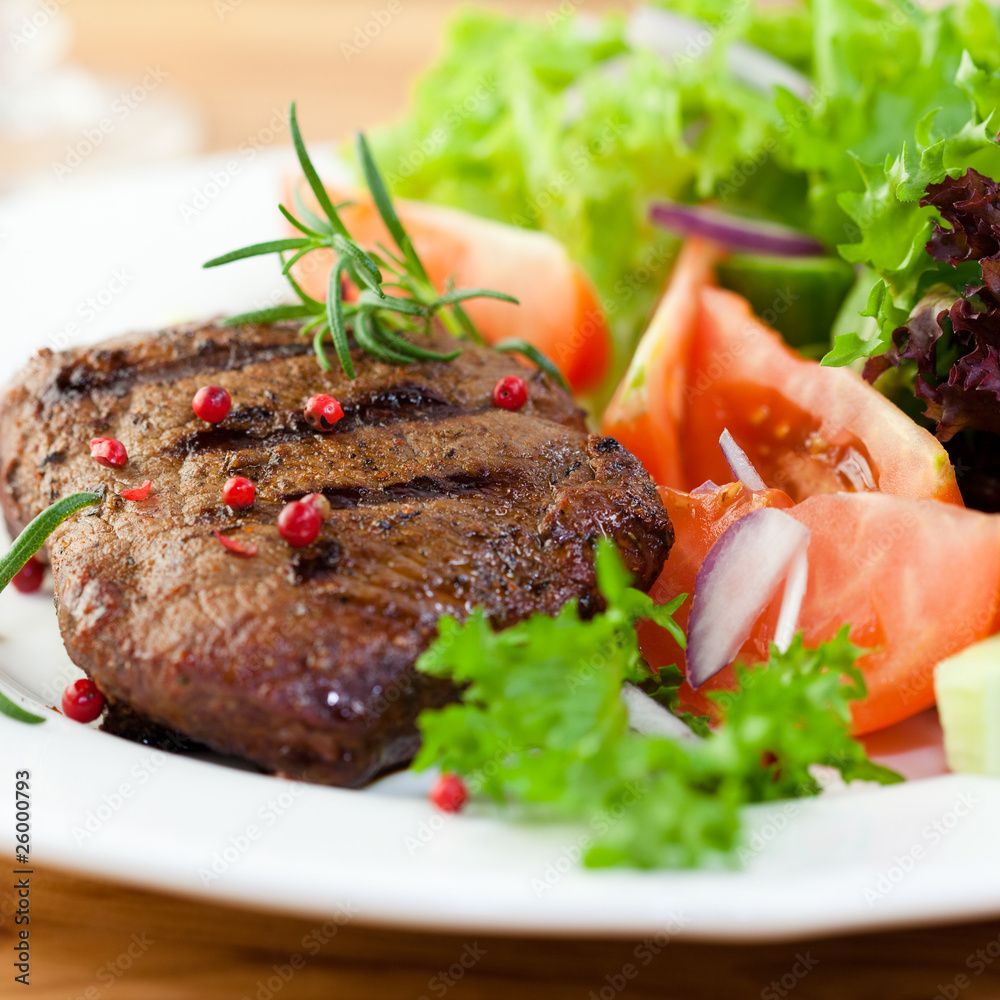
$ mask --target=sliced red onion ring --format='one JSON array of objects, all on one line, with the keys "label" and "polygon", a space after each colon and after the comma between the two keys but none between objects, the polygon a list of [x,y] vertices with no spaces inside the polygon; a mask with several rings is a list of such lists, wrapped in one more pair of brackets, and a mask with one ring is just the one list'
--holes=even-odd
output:
[{"label": "sliced red onion ring", "polygon": [[824,246],[811,236],[785,226],[726,213],[713,208],[662,201],[652,205],[649,215],[653,222],[686,235],[703,237],[737,250],[781,256],[813,256],[826,254]]},{"label": "sliced red onion ring", "polygon": [[720,486],[710,479],[698,486],[691,491],[692,495],[715,492]]},{"label": "sliced red onion ring", "polygon": [[724,429],[719,442],[725,458],[733,474],[751,491],[761,491],[766,489],[766,485],[746,454],[737,444],[728,429]]},{"label": "sliced red onion ring", "polygon": [[808,576],[808,557],[804,547],[795,556],[787,575],[781,608],[775,631],[774,642],[780,652],[785,652],[789,648],[797,630],[799,615],[806,591]]},{"label": "sliced red onion ring", "polygon": [[[810,530],[784,511],[774,508],[765,508],[750,512],[730,526],[711,548],[696,577],[688,630],[687,681],[696,689],[732,661],[749,635],[754,623],[775,594],[809,540]],[[783,608],[778,620],[786,634],[791,613],[786,616]],[[785,604],[800,590],[797,582],[795,588],[785,587]],[[799,614],[796,607],[792,626],[793,632]]]},{"label": "sliced red onion ring", "polygon": [[669,710],[639,688],[627,682],[622,688],[621,697],[627,709],[630,728],[640,733],[679,739],[701,739],[689,726]]}]

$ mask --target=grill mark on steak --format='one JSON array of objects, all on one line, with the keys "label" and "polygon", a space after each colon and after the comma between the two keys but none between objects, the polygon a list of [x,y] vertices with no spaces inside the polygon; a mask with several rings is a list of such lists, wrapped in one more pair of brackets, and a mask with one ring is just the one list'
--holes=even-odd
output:
[{"label": "grill mark on steak", "polygon": [[293,425],[262,433],[254,433],[248,429],[220,425],[196,431],[183,436],[162,450],[160,454],[165,457],[186,457],[206,452],[243,450],[256,448],[265,449],[315,436],[318,432],[301,419],[292,418]]},{"label": "grill mark on steak", "polygon": [[242,423],[266,420],[272,420],[275,416],[275,411],[267,407],[258,405],[252,406],[238,406],[230,411],[226,419],[230,422]]},{"label": "grill mark on steak", "polygon": [[310,492],[321,492],[335,509],[348,509],[409,501],[465,496],[475,493],[507,488],[502,472],[486,471],[476,474],[463,473],[440,477],[420,476],[404,482],[390,483],[378,488],[355,486],[325,486],[313,491],[298,491],[284,495],[281,499],[283,503],[299,500]]},{"label": "grill mark on steak", "polygon": [[276,359],[303,356],[312,352],[312,344],[295,342],[281,344],[244,342],[235,339],[225,343],[207,340],[197,344],[195,358],[170,359],[148,366],[134,364],[128,352],[121,350],[97,351],[92,359],[80,358],[58,369],[41,394],[41,401],[47,407],[59,402],[71,402],[99,392],[106,392],[117,398],[123,398],[138,385],[170,383],[194,376],[237,370],[253,364],[263,364]]},{"label": "grill mark on steak", "polygon": [[[224,504],[204,508],[194,519],[194,524],[206,524],[223,531],[251,524],[273,524],[284,505],[303,498],[311,493],[320,493],[327,498],[334,510],[351,510],[412,502],[461,497],[479,493],[515,491],[518,486],[513,476],[505,474],[502,469],[472,474],[460,473],[441,477],[419,476],[410,480],[373,487],[354,485],[337,486],[329,485],[310,490],[299,490],[282,495],[276,503],[257,499],[251,509],[240,512],[240,519],[234,523],[231,509]],[[576,467],[571,466],[565,470],[567,478]]]},{"label": "grill mark on steak", "polygon": [[248,407],[232,411],[225,424],[189,433],[168,446],[162,453],[173,456],[189,456],[209,451],[260,448],[265,449],[311,437],[327,434],[348,434],[363,427],[375,427],[404,422],[441,420],[451,417],[482,413],[488,406],[466,407],[457,405],[429,387],[412,382],[401,382],[386,389],[373,392],[354,400],[342,401],[343,416],[330,431],[321,432],[310,426],[299,413],[288,413],[281,416],[282,426],[258,433],[250,427],[233,427],[234,422],[263,423],[280,419],[277,413],[262,406]]},{"label": "grill mark on steak", "polygon": [[327,578],[339,568],[344,552],[343,546],[334,539],[317,545],[309,553],[299,553],[293,557],[289,566],[289,576],[292,582],[298,585]]},{"label": "grill mark on steak", "polygon": [[344,404],[344,418],[335,426],[339,427],[353,415],[359,420],[374,421],[381,419],[407,419],[406,414],[412,412],[437,411],[446,410],[453,413],[456,409],[454,403],[430,387],[410,380],[404,380],[384,389],[376,390],[355,401],[349,401]]},{"label": "grill mark on steak", "polygon": [[[149,499],[131,504],[109,494],[100,507],[64,522],[49,539],[60,628],[70,658],[90,674],[112,703],[128,705],[144,719],[280,774],[332,784],[357,785],[409,759],[418,748],[417,714],[455,698],[453,685],[415,672],[414,661],[433,638],[441,614],[465,615],[478,606],[498,628],[537,612],[553,614],[574,598],[588,614],[599,608],[592,556],[596,538],[611,537],[643,588],[657,578],[673,534],[654,485],[632,455],[609,440],[587,434],[581,410],[545,374],[528,373],[529,400],[517,413],[490,406],[495,381],[522,368],[516,360],[470,343],[452,363],[387,364],[355,352],[357,379],[320,369],[292,324],[240,328],[188,327],[35,358],[0,399],[0,504],[14,534],[52,499],[97,482],[114,494],[146,477],[156,484]],[[275,524],[283,499],[321,490],[335,508],[314,545],[297,551],[282,540]],[[190,411],[193,392],[222,369],[235,407],[221,428],[206,429]],[[340,399],[347,412],[334,435],[308,430],[300,411],[308,397],[322,391]],[[126,444],[131,460],[122,471],[95,467],[87,446],[97,427]],[[236,471],[250,474],[258,486],[255,506],[238,514],[220,505],[222,482]],[[259,548],[253,559],[231,555],[213,537],[213,525]],[[430,346],[448,350],[455,342],[440,330],[427,338]],[[190,455],[181,434],[198,443]],[[258,362],[243,371],[234,359]],[[65,393],[52,389],[62,376]]]}]

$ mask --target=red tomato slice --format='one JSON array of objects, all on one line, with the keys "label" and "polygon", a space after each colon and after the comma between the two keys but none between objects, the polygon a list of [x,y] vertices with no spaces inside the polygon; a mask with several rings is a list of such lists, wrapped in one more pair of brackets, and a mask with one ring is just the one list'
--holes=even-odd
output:
[{"label": "red tomato slice", "polygon": [[679,432],[684,414],[684,395],[688,361],[696,328],[701,290],[712,282],[714,267],[721,253],[718,247],[704,240],[690,239],[683,247],[674,266],[667,288],[602,419],[602,433],[614,437],[640,459],[657,483],[679,487],[683,478]]},{"label": "red tomato slice", "polygon": [[[756,507],[802,501],[788,511],[811,529],[808,587],[799,622],[809,646],[831,639],[843,624],[850,624],[854,643],[877,650],[860,661],[870,690],[867,699],[854,707],[854,731],[865,733],[912,715],[933,703],[932,671],[938,660],[995,631],[1000,583],[1000,517],[964,510],[948,457],[939,443],[850,370],[825,368],[796,354],[757,318],[741,296],[684,278],[696,290],[700,306],[694,335],[685,325],[660,324],[662,351],[683,373],[683,404],[658,419],[666,425],[628,438],[629,445],[659,476],[658,482],[692,488],[710,478],[721,483],[733,478],[717,442],[727,426],[767,483],[785,491],[732,494],[733,486],[698,495],[660,489],[677,534],[674,548],[651,593],[660,604],[693,590],[697,571],[715,540],[734,520]],[[685,665],[683,654],[666,632],[647,622],[638,627],[642,652],[652,666]],[[755,663],[767,658],[780,607],[780,594],[762,613],[737,659]],[[681,688],[682,706],[709,715],[716,709],[705,693],[734,684],[729,667],[697,691]],[[659,461],[656,451],[672,435],[680,454],[672,467]],[[687,603],[677,617],[686,626]],[[670,389],[677,370],[663,382]]]},{"label": "red tomato slice", "polygon": [[[868,685],[868,697],[853,706],[854,732],[860,734],[888,726],[934,704],[932,669],[941,659],[996,631],[1000,590],[1000,517],[927,500],[903,498],[874,493],[842,493],[812,497],[789,509],[790,514],[811,529],[808,586],[799,621],[807,646],[830,640],[845,622],[851,625],[850,638],[859,646],[878,649],[858,661]],[[721,507],[718,519],[688,517],[684,511],[685,495],[669,490],[664,498],[675,523],[675,547],[651,593],[660,604],[692,589],[698,566],[723,525],[732,520]],[[684,668],[683,654],[664,631],[645,621],[639,630],[640,647],[652,666],[676,663]],[[739,657],[749,663],[765,660],[780,604],[780,595],[758,620]],[[733,670],[727,667],[695,692],[683,685],[680,704],[692,711],[711,714],[716,708],[705,696],[708,691],[733,688]],[[701,510],[712,513],[707,500],[698,500]]]},{"label": "red tomato slice", "polygon": [[[489,344],[511,337],[525,339],[555,363],[575,391],[584,392],[596,388],[611,367],[613,348],[611,335],[594,289],[581,268],[571,261],[562,245],[548,234],[505,225],[451,208],[419,202],[395,200],[395,208],[436,288],[443,291],[451,279],[457,288],[490,288],[517,297],[521,306],[489,299],[472,299],[463,305]],[[395,246],[370,198],[329,188],[333,202],[356,201],[339,211],[346,226],[358,243],[375,251],[378,243]],[[317,251],[302,259],[292,271],[304,290],[319,300],[325,300],[329,273],[335,259],[332,251]],[[316,209],[311,194],[305,201]]]},{"label": "red tomato slice", "polygon": [[701,290],[701,310],[690,361],[684,420],[681,430],[685,488],[693,488],[708,478],[720,482],[732,478],[718,445],[719,435],[727,427],[768,484],[782,489],[797,501],[809,496],[840,491],[879,492],[901,496],[931,498],[962,505],[953,469],[941,444],[849,368],[828,368],[799,356],[753,314],[748,301],[731,292],[711,287]]},{"label": "red tomato slice", "polygon": [[880,649],[859,661],[869,689],[867,700],[854,706],[855,732],[864,733],[891,724],[934,704],[933,669],[938,662],[995,631],[1000,577],[1000,517],[943,505],[878,495],[840,495],[808,499],[788,512],[812,530],[809,584],[801,616],[806,642],[813,645],[832,638],[843,623],[850,622],[852,642]]}]

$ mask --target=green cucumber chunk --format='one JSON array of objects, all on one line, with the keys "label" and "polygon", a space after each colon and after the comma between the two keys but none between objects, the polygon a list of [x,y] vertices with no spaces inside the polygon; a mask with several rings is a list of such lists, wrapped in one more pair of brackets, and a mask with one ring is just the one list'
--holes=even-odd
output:
[{"label": "green cucumber chunk", "polygon": [[995,635],[974,644],[938,664],[935,671],[935,688],[940,719],[944,732],[945,750],[949,768],[953,771],[1000,775],[1000,635]]},{"label": "green cucumber chunk", "polygon": [[800,349],[819,344],[811,353],[821,355],[829,349],[831,327],[846,296],[855,280],[853,268],[839,257],[782,257],[742,254],[734,254],[718,265],[718,277],[721,285],[739,293],[749,300],[756,314],[781,333],[788,343]]}]

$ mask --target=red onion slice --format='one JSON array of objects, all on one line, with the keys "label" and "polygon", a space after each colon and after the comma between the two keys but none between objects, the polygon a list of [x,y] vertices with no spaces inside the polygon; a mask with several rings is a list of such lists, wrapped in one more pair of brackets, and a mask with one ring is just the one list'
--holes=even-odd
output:
[{"label": "red onion slice", "polygon": [[675,739],[701,739],[689,726],[669,710],[639,688],[627,682],[622,688],[621,697],[627,709],[629,724],[632,729],[643,734],[662,736]]},{"label": "red onion slice", "polygon": [[762,491],[766,489],[766,485],[746,454],[737,444],[728,429],[724,429],[719,442],[725,458],[733,474],[751,491]]},{"label": "red onion slice", "polygon": [[692,495],[707,493],[711,493],[717,491],[720,486],[710,479],[698,486],[691,491]]},{"label": "red onion slice", "polygon": [[[689,622],[687,651],[688,683],[696,689],[732,661],[749,635],[754,623],[775,594],[809,540],[810,530],[783,511],[775,508],[764,508],[749,513],[732,524],[713,545],[697,574]],[[788,615],[778,614],[786,632]],[[796,596],[786,587],[786,598]]]},{"label": "red onion slice", "polygon": [[651,221],[686,235],[703,237],[736,250],[780,256],[813,256],[826,254],[825,246],[811,236],[790,228],[761,220],[750,219],[703,206],[687,205],[674,202],[664,201],[653,204],[649,212]]},{"label": "red onion slice", "polygon": [[774,642],[780,652],[785,652],[789,648],[797,630],[799,615],[806,591],[808,576],[808,557],[804,547],[795,556],[787,575],[781,608],[775,631]]}]

